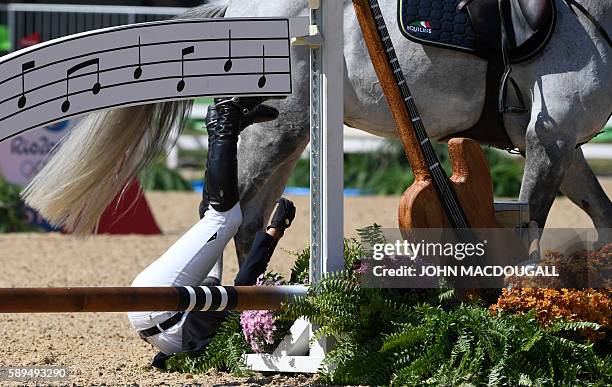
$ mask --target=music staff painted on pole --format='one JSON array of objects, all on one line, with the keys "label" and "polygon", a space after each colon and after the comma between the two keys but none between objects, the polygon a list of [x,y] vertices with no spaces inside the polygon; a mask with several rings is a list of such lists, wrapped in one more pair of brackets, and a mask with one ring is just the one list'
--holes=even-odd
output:
[{"label": "music staff painted on pole", "polygon": [[[257,21],[267,28],[260,29],[251,27],[241,20],[226,20],[214,23],[181,21],[146,23],[139,28],[124,26],[76,37],[75,41],[86,38],[100,40],[102,44],[82,42],[82,49],[63,49],[68,42],[54,41],[41,45],[40,53],[33,49],[20,55],[8,55],[9,59],[0,61],[0,141],[25,130],[69,117],[111,107],[155,101],[222,95],[287,95],[291,93],[289,19],[266,19]],[[186,30],[176,32],[173,40],[171,27],[173,23]],[[113,33],[121,33],[133,38],[107,36]],[[202,33],[201,24],[211,28],[209,33]],[[23,128],[12,129],[18,119]],[[156,34],[150,34],[153,27],[160,27]],[[174,81],[174,87],[168,89],[168,81]],[[62,58],[58,54],[62,49],[66,53]],[[118,46],[117,42],[133,42]],[[20,62],[16,72],[14,62]],[[59,107],[53,101],[61,101]]]}]

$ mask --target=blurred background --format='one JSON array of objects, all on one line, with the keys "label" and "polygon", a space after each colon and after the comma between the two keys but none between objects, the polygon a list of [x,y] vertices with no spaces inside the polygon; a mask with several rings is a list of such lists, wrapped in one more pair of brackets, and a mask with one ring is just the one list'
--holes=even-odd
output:
[{"label": "blurred background", "polygon": [[[80,1],[61,0],[57,1],[37,0],[38,1],[0,2],[0,56],[5,54],[56,38],[89,30],[134,23],[163,20],[176,16],[188,8],[205,2],[201,0]],[[412,176],[401,147],[398,141],[384,139],[345,126],[344,135],[346,196],[371,195],[400,195],[412,182]],[[179,137],[171,139],[166,151],[140,178],[141,185],[148,191],[201,191],[204,165],[207,149],[207,134],[202,128],[206,109],[211,99],[201,99],[196,101],[191,118]],[[40,144],[52,145],[74,125],[74,120],[31,131],[4,143],[0,143],[0,178],[22,187],[42,167],[46,153],[26,151],[33,147],[50,149]],[[519,192],[523,165],[522,158],[500,150],[487,148],[486,153],[491,167],[496,197],[516,198]],[[595,139],[582,147],[596,173],[607,182],[611,182],[612,170],[612,122]],[[308,195],[309,171],[308,149],[306,149],[289,181],[286,194]],[[445,145],[439,145],[437,149],[446,168],[450,172]]]}]

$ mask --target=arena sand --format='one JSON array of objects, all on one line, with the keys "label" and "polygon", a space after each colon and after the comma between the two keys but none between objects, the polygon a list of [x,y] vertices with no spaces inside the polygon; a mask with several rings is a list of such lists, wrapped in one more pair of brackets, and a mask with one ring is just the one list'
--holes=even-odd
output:
[{"label": "arena sand", "polygon": [[[151,368],[149,363],[156,350],[141,340],[130,328],[125,314],[118,313],[98,314],[58,314],[0,315],[0,366],[69,366],[71,374],[69,379],[61,385],[138,385],[142,386],[179,385],[300,385],[313,383],[314,378],[302,375],[257,375],[249,378],[239,378],[223,373],[213,372],[203,375],[194,375],[160,372]],[[139,271],[156,258],[196,221],[199,195],[192,193],[150,193],[146,195],[165,235],[159,236],[100,236],[84,239],[58,234],[20,234],[0,236],[0,287],[95,286],[128,286]],[[391,228],[396,225],[398,197],[352,197],[345,200],[345,236],[355,236],[355,229],[377,223]],[[291,197],[298,209],[295,222],[281,242],[269,268],[288,275],[293,263],[293,257],[286,251],[295,251],[307,246],[309,233],[309,209],[307,197]],[[547,227],[592,227],[591,220],[565,198],[556,199]],[[234,248],[232,244],[225,249],[224,282],[230,285],[238,267]],[[608,195],[612,195],[612,178],[604,182]]]}]

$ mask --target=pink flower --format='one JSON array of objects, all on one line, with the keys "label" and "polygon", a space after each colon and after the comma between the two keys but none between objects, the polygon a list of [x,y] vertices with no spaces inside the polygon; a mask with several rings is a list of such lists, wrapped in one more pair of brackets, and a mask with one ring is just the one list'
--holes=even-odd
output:
[{"label": "pink flower", "polygon": [[[275,341],[275,334],[277,330],[275,315],[270,311],[245,311],[241,313],[240,320],[243,333],[252,350],[256,353],[271,352]],[[260,276],[257,281],[257,286],[268,285],[278,285],[282,284],[280,277],[272,275],[273,278],[265,278]]]},{"label": "pink flower", "polygon": [[267,352],[271,350],[275,340],[275,333],[277,329],[275,317],[271,311],[245,311],[241,313],[240,321],[245,338],[255,353]]}]

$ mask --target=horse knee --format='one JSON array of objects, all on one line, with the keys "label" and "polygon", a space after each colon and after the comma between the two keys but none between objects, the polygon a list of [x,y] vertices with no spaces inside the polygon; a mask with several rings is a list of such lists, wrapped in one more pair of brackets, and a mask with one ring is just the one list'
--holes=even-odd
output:
[{"label": "horse knee", "polygon": [[526,144],[526,164],[521,189],[520,198],[529,202],[531,218],[543,227],[555,197],[561,185],[563,179],[572,162],[575,149],[575,142],[559,133],[555,133],[555,127],[551,127],[545,122],[538,121],[535,125],[530,126],[525,136]]}]

